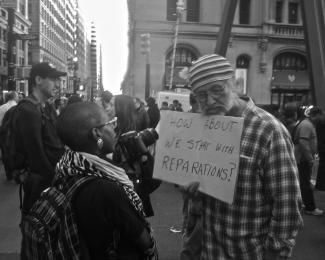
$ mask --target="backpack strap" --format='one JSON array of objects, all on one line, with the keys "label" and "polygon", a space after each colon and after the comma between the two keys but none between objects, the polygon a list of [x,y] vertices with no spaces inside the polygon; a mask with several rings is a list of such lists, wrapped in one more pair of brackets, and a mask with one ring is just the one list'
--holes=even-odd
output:
[{"label": "backpack strap", "polygon": [[48,120],[48,118],[45,114],[44,109],[41,103],[37,100],[31,96],[27,96],[29,97],[23,98],[23,99],[19,101],[18,105],[22,103],[29,102],[33,104],[41,114],[41,121],[42,119],[41,123],[43,127],[44,126],[46,121],[47,118]]},{"label": "backpack strap", "polygon": [[296,131],[298,127],[304,119],[303,119],[298,122],[296,124],[292,130],[291,133],[292,140],[294,144],[297,144],[294,140],[296,132]]}]

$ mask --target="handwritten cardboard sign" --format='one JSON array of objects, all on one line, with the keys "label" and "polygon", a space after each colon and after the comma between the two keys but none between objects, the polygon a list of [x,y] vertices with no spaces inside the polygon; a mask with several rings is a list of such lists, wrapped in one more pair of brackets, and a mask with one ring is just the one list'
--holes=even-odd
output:
[{"label": "handwritten cardboard sign", "polygon": [[169,111],[161,111],[161,119],[158,128],[159,137],[156,148],[154,172],[154,177],[162,180],[181,185],[185,185],[191,182],[196,181],[200,182],[199,190],[204,193],[228,203],[232,203],[234,195],[238,171],[240,142],[243,125],[243,118],[219,116],[205,116],[198,114]]}]

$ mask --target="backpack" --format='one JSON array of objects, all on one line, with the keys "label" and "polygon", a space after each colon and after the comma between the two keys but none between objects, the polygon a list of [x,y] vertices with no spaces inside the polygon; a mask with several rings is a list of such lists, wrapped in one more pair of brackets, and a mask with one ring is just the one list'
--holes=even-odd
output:
[{"label": "backpack", "polygon": [[84,260],[88,252],[79,236],[71,201],[77,190],[94,178],[88,176],[86,177],[70,177],[64,180],[60,180],[60,183],[50,187],[43,191],[39,199],[34,204],[28,213],[23,216],[21,226],[23,240],[21,254],[28,260],[80,260],[82,256]]},{"label": "backpack", "polygon": [[[40,108],[39,103],[35,100],[31,98],[27,97],[20,101],[17,105],[12,107],[5,113],[0,130],[0,143],[2,151],[2,159],[5,169],[7,176],[15,176],[19,178],[18,176],[22,169],[27,168],[25,156],[17,149],[19,141],[18,141],[16,128],[15,127],[15,123],[17,116],[17,110],[19,105],[24,102],[30,102],[37,106],[40,111],[42,115],[42,127],[45,123],[43,109]],[[18,179],[15,180],[18,181]]]}]

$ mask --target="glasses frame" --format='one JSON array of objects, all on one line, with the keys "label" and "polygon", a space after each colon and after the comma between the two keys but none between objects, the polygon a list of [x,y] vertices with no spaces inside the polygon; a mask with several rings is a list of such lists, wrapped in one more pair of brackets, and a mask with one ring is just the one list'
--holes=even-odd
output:
[{"label": "glasses frame", "polygon": [[93,127],[93,128],[97,128],[98,129],[106,126],[109,125],[110,125],[114,130],[117,119],[115,116],[113,119],[107,122],[105,122],[105,123],[98,126]]},{"label": "glasses frame", "polygon": [[[210,88],[204,91],[198,91],[197,93],[193,92],[193,96],[198,102],[202,103],[206,103],[208,99],[208,95],[209,96],[213,98],[217,98],[223,95],[224,94],[227,83],[228,82],[222,82],[224,83],[214,85]],[[220,90],[215,89],[217,88],[220,88]]]}]

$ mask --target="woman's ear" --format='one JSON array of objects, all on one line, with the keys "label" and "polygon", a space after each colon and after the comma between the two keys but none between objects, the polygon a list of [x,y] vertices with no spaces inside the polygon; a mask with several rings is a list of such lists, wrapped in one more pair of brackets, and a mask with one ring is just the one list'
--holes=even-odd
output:
[{"label": "woman's ear", "polygon": [[97,128],[92,128],[90,133],[92,138],[96,141],[103,136],[99,129]]}]

